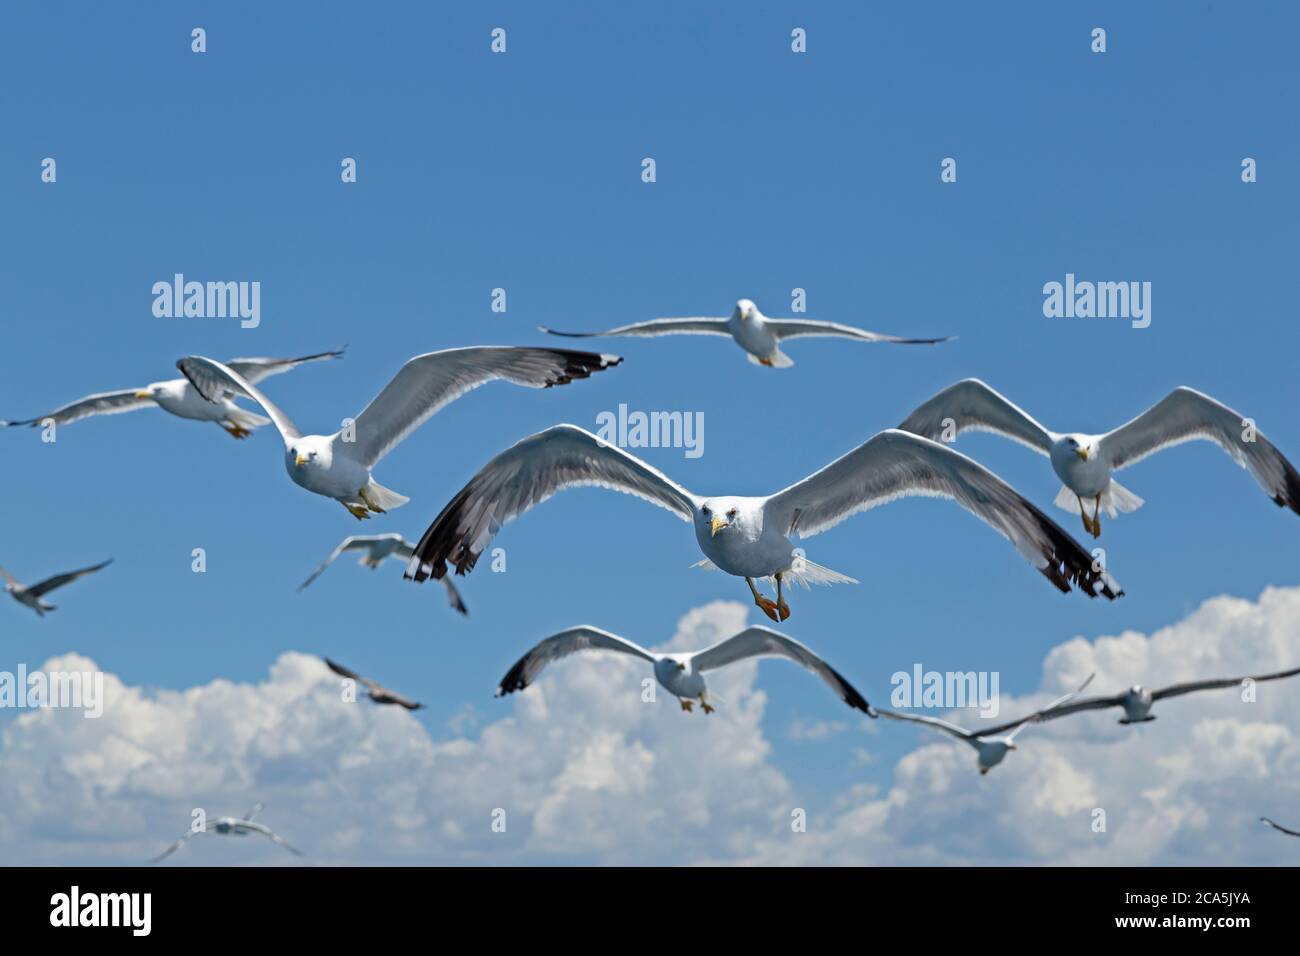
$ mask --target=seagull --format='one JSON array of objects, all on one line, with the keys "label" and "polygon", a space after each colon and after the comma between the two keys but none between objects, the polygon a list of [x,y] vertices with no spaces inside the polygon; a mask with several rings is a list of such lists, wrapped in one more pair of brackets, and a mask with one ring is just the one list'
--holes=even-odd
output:
[{"label": "seagull", "polygon": [[265,806],[259,802],[245,814],[244,818],[222,817],[213,822],[207,823],[204,829],[188,831],[174,842],[164,851],[148,862],[155,863],[169,856],[187,842],[192,836],[205,833],[214,833],[222,835],[245,836],[251,833],[261,834],[296,855],[301,856],[301,852],[289,844],[268,827],[262,824],[254,822],[252,818]]},{"label": "seagull", "polygon": [[[362,566],[377,570],[389,556],[407,561],[412,555],[415,547],[397,532],[377,535],[357,535],[346,537],[298,589],[299,593],[315,581],[333,561],[345,552],[358,551],[364,552],[359,562]],[[448,578],[443,578],[451,606],[462,614],[467,614],[467,608],[453,582]]]},{"label": "seagull", "polygon": [[593,333],[562,332],[543,327],[538,330],[554,335],[569,337],[619,336],[652,337],[675,334],[704,334],[730,336],[746,353],[751,363],[768,367],[791,367],[794,362],[780,350],[780,343],[787,339],[803,336],[827,336],[853,339],[866,342],[884,342],[898,344],[934,344],[947,341],[952,337],[915,339],[891,336],[837,323],[811,320],[770,318],[762,314],[751,299],[739,299],[730,317],[660,318]]},{"label": "seagull", "polygon": [[[981,731],[973,732],[935,717],[904,713],[881,709],[880,714],[891,719],[923,723],[937,728],[967,743],[977,751],[977,764],[981,775],[987,774],[991,769],[1003,761],[1008,752],[1016,750],[1015,738],[1024,727],[1044,719],[1050,719],[1047,715],[1060,705],[1070,700],[1087,687],[1095,675],[1090,675],[1077,690],[1066,694],[1044,708],[1018,720]],[[991,736],[1011,728],[1011,734],[1004,736]]]},{"label": "seagull", "polygon": [[[812,536],[852,515],[906,495],[949,497],[1003,535],[1061,591],[1068,592],[1073,581],[1090,596],[1119,597],[1123,591],[1081,546],[1050,519],[982,465],[938,443],[898,430],[883,431],[830,465],[782,491],[768,497],[696,496],[645,462],[578,427],[565,424],[531,435],[495,457],[450,501],[418,542],[404,577],[418,582],[445,576],[449,561],[459,575],[471,570],[500,527],[564,489],[591,484],[637,496],[693,523],[697,542],[706,559],[696,565],[745,578],[756,605],[773,621],[784,621],[790,613],[781,588],[787,576],[802,584],[857,583],[854,579],[811,562],[790,542],[789,535]],[[759,594],[752,579],[774,578],[776,602]]]},{"label": "seagull", "polygon": [[620,652],[644,659],[652,664],[655,676],[660,685],[677,697],[683,711],[691,712],[694,701],[698,700],[705,714],[716,710],[708,701],[704,672],[756,657],[785,657],[799,664],[820,678],[846,704],[875,718],[876,711],[849,682],[807,647],[765,626],[750,627],[704,650],[696,652],[657,654],[610,632],[584,625],[565,630],[543,640],[525,654],[504,676],[494,695],[499,697],[527,688],[549,663],[579,651],[604,650]]},{"label": "seagull", "polygon": [[535,388],[562,385],[622,363],[620,357],[586,352],[542,348],[470,347],[428,353],[409,359],[371,404],[334,435],[303,435],[291,420],[235,369],[209,358],[189,355],[176,364],[203,397],[216,401],[229,390],[256,401],[276,425],[286,447],[285,466],[292,480],[305,489],[340,502],[358,520],[404,505],[409,499],[374,482],[371,471],[380,460],[436,412],[475,387],[500,379]]},{"label": "seagull", "polygon": [[1293,836],[1300,837],[1300,831],[1293,830],[1282,826],[1267,817],[1259,817],[1260,821],[1281,832]]},{"label": "seagull", "polygon": [[[1144,501],[1112,479],[1113,472],[1135,463],[1160,450],[1195,439],[1212,440],[1250,472],[1274,502],[1300,514],[1300,475],[1288,460],[1243,416],[1207,395],[1185,386],[1177,387],[1155,405],[1126,424],[1105,434],[1059,433],[1050,431],[981,380],[967,379],[946,388],[911,413],[899,428],[928,437],[951,440],[962,431],[977,430],[997,432],[1048,456],[1057,475],[1065,483],[1054,503],[1068,512],[1080,514],[1085,528],[1095,538],[1101,534],[1100,515],[1103,509],[1112,517],[1137,510]],[[1093,515],[1090,519],[1085,502],[1094,503]]]},{"label": "seagull", "polygon": [[362,685],[367,689],[369,699],[378,704],[396,704],[408,710],[422,709],[424,705],[386,688],[374,681],[363,677],[343,666],[327,658],[323,658],[326,664],[333,672]]},{"label": "seagull", "polygon": [[[184,378],[153,383],[143,388],[133,388],[90,395],[37,418],[20,421],[0,421],[0,426],[29,425],[35,427],[52,420],[56,425],[63,425],[96,415],[112,415],[155,406],[181,418],[216,423],[236,439],[245,439],[257,428],[271,423],[268,419],[239,407],[233,400],[234,395],[227,390],[210,402],[198,393]],[[286,372],[305,363],[342,357],[343,349],[295,358],[236,358],[225,364],[249,382],[256,383],[267,377]]]},{"label": "seagull", "polygon": [[1118,706],[1124,709],[1124,717],[1117,722],[1124,725],[1155,720],[1149,712],[1155,701],[1203,690],[1218,689],[1241,685],[1246,681],[1258,682],[1281,679],[1300,674],[1300,667],[1286,671],[1254,676],[1213,679],[1177,684],[1154,690],[1138,684],[1124,692],[1111,696],[1099,696],[1082,699],[1057,709],[1042,719],[1054,719],[1080,711],[1102,709]]},{"label": "seagull", "polygon": [[19,603],[32,609],[42,618],[46,612],[56,610],[56,606],[49,604],[42,600],[44,595],[82,577],[97,572],[113,562],[111,558],[102,563],[74,571],[54,576],[29,587],[23,585],[11,576],[4,568],[0,566],[0,576],[5,582],[5,590]]}]

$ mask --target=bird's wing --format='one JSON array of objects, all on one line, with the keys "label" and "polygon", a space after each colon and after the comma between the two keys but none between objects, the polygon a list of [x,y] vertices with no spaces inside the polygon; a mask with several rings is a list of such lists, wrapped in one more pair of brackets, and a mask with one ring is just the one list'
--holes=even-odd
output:
[{"label": "bird's wing", "polygon": [[945,732],[969,744],[978,749],[978,744],[975,739],[975,735],[958,726],[937,718],[925,715],[904,713],[880,708],[877,713],[882,716],[892,719],[927,724]]},{"label": "bird's wing", "polygon": [[1300,667],[1284,671],[1261,675],[1249,675],[1241,677],[1202,680],[1171,685],[1152,692],[1153,701],[1185,694],[1201,690],[1220,689],[1239,685],[1246,680],[1257,682],[1286,678],[1300,674]]},{"label": "bird's wing", "polygon": [[525,689],[549,663],[577,652],[592,650],[608,650],[632,655],[654,663],[655,657],[639,645],[606,631],[591,626],[579,626],[562,631],[539,642],[514,664],[502,679],[495,693],[497,697]]},{"label": "bird's wing", "polygon": [[948,428],[956,429],[952,437],[964,431],[988,431],[1003,435],[1045,455],[1051,454],[1052,434],[1023,410],[986,384],[976,379],[966,379],[944,389],[911,412],[899,428],[935,440],[940,440]]},{"label": "bird's wing", "polygon": [[[1036,711],[1026,717],[1011,733],[1007,739],[1014,740],[1015,736],[1029,724],[1059,716],[1056,712],[1063,705],[1077,697],[1094,680],[1095,672],[1087,677],[1077,689],[1058,698],[1047,706]],[[987,730],[978,735],[985,736],[993,731]]]},{"label": "bird's wing", "polygon": [[174,853],[189,840],[192,836],[206,832],[201,830],[199,831],[189,830],[183,835],[171,844],[161,853],[147,862],[152,863],[156,863],[166,858]]},{"label": "bird's wing", "polygon": [[952,337],[926,338],[908,338],[873,332],[855,327],[827,321],[788,319],[774,319],[768,318],[763,325],[780,340],[805,336],[828,336],[848,338],[868,342],[882,342],[898,344],[934,344],[947,341]]},{"label": "bird's wing", "polygon": [[635,495],[691,521],[696,503],[691,493],[648,464],[576,426],[564,424],[531,435],[490,460],[446,506],[422,536],[409,563],[405,577],[419,581],[443,577],[449,560],[460,575],[472,569],[479,556],[502,526],[562,490],[582,486],[598,486]]},{"label": "bird's wing", "polygon": [[235,358],[224,363],[248,382],[255,384],[267,377],[284,373],[306,363],[341,358],[344,354],[344,348],[295,358],[269,358],[265,357]]},{"label": "bird's wing", "polygon": [[681,318],[658,318],[643,322],[626,325],[603,331],[586,333],[565,332],[539,326],[539,330],[553,335],[576,338],[613,336],[652,337],[676,334],[708,334],[730,336],[727,319],[712,317],[685,317]]},{"label": "bird's wing", "polygon": [[369,468],[436,412],[475,387],[499,379],[534,388],[547,388],[584,378],[621,363],[620,357],[587,352],[533,347],[469,347],[429,353],[410,359],[374,400],[355,418],[355,443],[350,446],[352,456]]},{"label": "bird's wing", "polygon": [[323,659],[329,669],[342,677],[353,680],[374,691],[379,691],[386,690],[377,683],[358,674],[342,665],[338,664],[327,657]]},{"label": "bird's wing", "polygon": [[177,367],[204,399],[216,403],[228,392],[247,397],[258,404],[273,421],[286,444],[301,436],[301,432],[285,413],[239,373],[222,363],[202,356],[189,356],[177,361]]},{"label": "bird's wing", "polygon": [[41,596],[85,576],[98,571],[112,563],[113,559],[109,559],[96,565],[54,576],[36,584],[27,589],[28,593],[36,597]]},{"label": "bird's wing", "polygon": [[23,586],[14,578],[2,567],[0,567],[0,577],[8,584],[17,589]]},{"label": "bird's wing", "polygon": [[0,420],[0,427],[27,425],[35,427],[48,420],[53,420],[56,425],[63,425],[93,416],[118,414],[132,411],[156,404],[152,398],[140,397],[136,388],[93,394],[61,407],[47,414],[31,419],[16,421],[8,421]]},{"label": "bird's wing", "polygon": [[817,676],[833,690],[845,703],[874,717],[876,712],[855,688],[826,662],[804,645],[769,628],[755,625],[691,657],[693,669],[700,672],[716,669],[746,658],[776,656],[785,657],[799,664]]},{"label": "bird's wing", "polygon": [[246,820],[240,823],[240,827],[257,832],[267,837],[277,844],[294,854],[300,856],[304,855],[300,851],[291,845],[267,826],[262,824]]},{"label": "bird's wing", "polygon": [[265,803],[259,801],[252,806],[241,819],[245,821],[251,821],[255,815],[265,808]]},{"label": "bird's wing", "polygon": [[[1086,698],[1050,708],[1050,711],[1044,711],[1037,716],[1040,721],[1054,720],[1081,711],[1103,709],[1122,705],[1125,695],[1118,694],[1110,696],[1099,696]],[[1018,727],[1034,715],[1030,717],[993,726],[976,732],[978,736],[995,735]]]},{"label": "bird's wing", "polygon": [[982,465],[944,445],[907,432],[891,429],[880,433],[825,468],[769,498],[764,506],[765,521],[774,521],[782,532],[807,537],[825,530],[852,515],[903,496],[931,496],[951,498],[1012,542],[1018,551],[1060,590],[1068,593],[1072,581],[1092,597],[1101,594],[1112,600],[1124,593],[1092,556],[1044,513]]},{"label": "bird's wing", "polygon": [[1259,819],[1271,827],[1279,831],[1292,836],[1300,837],[1300,831],[1293,830],[1283,826],[1266,817],[1260,817]]},{"label": "bird's wing", "polygon": [[1181,385],[1155,405],[1126,424],[1102,436],[1099,449],[1114,469],[1125,468],[1162,449],[1191,440],[1202,439],[1215,442],[1240,465],[1248,469],[1275,503],[1300,513],[1300,474],[1279,450],[1238,413],[1205,394]]},{"label": "bird's wing", "polygon": [[326,560],[298,587],[299,593],[311,584],[342,554],[349,551],[366,549],[373,540],[374,536],[349,536],[342,541],[332,552]]}]

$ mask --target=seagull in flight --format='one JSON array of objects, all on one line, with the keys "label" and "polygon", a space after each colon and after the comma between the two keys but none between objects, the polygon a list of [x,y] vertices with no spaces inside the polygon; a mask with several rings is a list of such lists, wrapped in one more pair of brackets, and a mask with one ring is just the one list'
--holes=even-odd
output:
[{"label": "seagull in flight", "polygon": [[[1088,596],[1118,597],[1124,592],[1081,546],[1038,509],[985,467],[939,443],[898,430],[885,430],[826,467],[782,491],[766,497],[697,496],[645,462],[578,427],[565,424],[531,435],[495,457],[457,493],[424,533],[408,565],[405,577],[419,582],[445,576],[449,563],[462,575],[471,570],[500,527],[566,488],[593,485],[637,496],[693,524],[696,540],[706,559],[697,565],[744,578],[756,605],[773,621],[784,621],[791,613],[781,590],[787,577],[803,584],[857,583],[854,579],[811,562],[790,542],[791,535],[812,536],[857,513],[908,495],[950,498],[1011,541],[1018,551],[1063,593],[1078,583]],[[776,602],[761,595],[754,584],[755,577],[775,580]],[[576,528],[563,545],[574,546],[581,538]]]},{"label": "seagull in flight", "polygon": [[302,856],[301,852],[289,844],[268,827],[253,821],[253,817],[265,806],[258,802],[243,818],[221,817],[214,821],[207,823],[205,829],[196,830],[192,829],[179,838],[160,854],[148,862],[155,863],[173,854],[193,836],[205,833],[213,833],[221,835],[246,836],[251,833],[257,833],[266,837],[295,855]]},{"label": "seagull in flight", "polygon": [[29,587],[23,585],[11,576],[4,568],[0,566],[0,577],[5,581],[5,589],[15,601],[34,610],[42,618],[46,612],[56,610],[56,606],[47,603],[43,600],[43,596],[82,577],[97,572],[113,562],[111,558],[99,564],[51,577]]},{"label": "seagull in flight", "polygon": [[592,333],[563,332],[543,327],[538,330],[554,335],[569,337],[619,336],[652,337],[676,334],[697,334],[729,336],[745,351],[751,363],[768,367],[791,367],[794,363],[779,347],[787,339],[806,336],[838,337],[867,342],[883,342],[897,344],[934,344],[947,341],[952,337],[934,338],[904,338],[872,332],[854,327],[831,322],[802,319],[771,318],[762,314],[751,299],[739,299],[730,317],[659,318]]},{"label": "seagull in flight", "polygon": [[1274,829],[1291,836],[1300,837],[1300,832],[1283,826],[1266,817],[1259,817],[1260,821],[1266,824]]},{"label": "seagull in flight", "polygon": [[1155,720],[1149,712],[1156,701],[1198,691],[1241,686],[1245,681],[1258,682],[1282,679],[1300,674],[1300,667],[1289,670],[1262,675],[1213,679],[1174,684],[1155,690],[1137,684],[1126,691],[1110,696],[1098,696],[1081,699],[1055,709],[1041,719],[1050,720],[1081,711],[1121,707],[1125,715],[1117,722],[1124,725]]},{"label": "seagull in flight", "polygon": [[410,499],[375,483],[371,471],[380,460],[435,413],[470,390],[496,379],[540,389],[567,383],[620,364],[620,357],[584,352],[543,348],[469,347],[428,353],[409,359],[373,401],[341,430],[331,435],[303,435],[289,417],[234,368],[201,355],[180,359],[177,366],[203,397],[215,402],[228,392],[246,396],[260,405],[279,430],[285,446],[285,467],[294,482],[309,491],[338,501],[358,520],[402,506]]},{"label": "seagull in flight", "polygon": [[[1176,387],[1165,398],[1126,424],[1104,434],[1059,433],[1048,430],[1020,408],[979,379],[966,379],[946,388],[912,412],[899,428],[927,437],[951,441],[964,430],[979,430],[999,433],[1049,457],[1053,469],[1064,484],[1054,503],[1068,512],[1080,514],[1085,528],[1095,538],[1101,534],[1100,514],[1104,509],[1111,518],[1136,510],[1145,502],[1113,479],[1113,473],[1166,448],[1196,439],[1213,441],[1251,474],[1276,504],[1300,514],[1300,475],[1279,450],[1242,415],[1207,395],[1185,386]],[[1088,503],[1093,505],[1093,516],[1088,515]]]},{"label": "seagull in flight", "polygon": [[[344,552],[363,551],[359,565],[377,570],[389,556],[406,562],[412,555],[415,547],[400,534],[396,532],[376,535],[357,535],[346,537],[297,590],[301,592],[310,585]],[[451,607],[462,614],[467,614],[467,609],[457,589],[450,578],[443,578]]]},{"label": "seagull in flight", "polygon": [[[879,714],[891,719],[925,724],[947,733],[969,745],[977,751],[977,765],[982,776],[1002,762],[1008,752],[1016,750],[1015,738],[1025,726],[1050,718],[1054,709],[1075,697],[1086,688],[1095,675],[1090,675],[1077,690],[1066,694],[1047,706],[1015,721],[974,732],[935,717],[880,709]],[[1012,732],[1004,736],[999,736],[1009,728]]]},{"label": "seagull in flight", "polygon": [[818,677],[847,705],[875,717],[877,713],[851,684],[811,650],[794,640],[764,626],[750,627],[702,651],[657,654],[615,634],[586,625],[562,631],[543,640],[526,653],[507,673],[496,690],[495,696],[500,697],[527,688],[549,663],[580,651],[613,651],[640,658],[650,663],[658,683],[677,698],[683,711],[691,712],[694,702],[698,700],[704,713],[712,713],[715,709],[708,700],[704,673],[750,658],[765,657],[784,657],[802,666]]},{"label": "seagull in flight", "polygon": [[409,710],[421,709],[425,706],[387,688],[372,680],[365,678],[328,658],[322,658],[331,671],[341,676],[363,686],[367,689],[367,695],[374,703],[384,705],[397,705]]},{"label": "seagull in flight", "polygon": [[[36,418],[19,421],[0,421],[0,427],[26,425],[37,427],[49,420],[61,426],[95,415],[113,415],[151,407],[158,407],[180,418],[216,423],[236,439],[248,438],[256,428],[270,424],[270,420],[237,406],[232,392],[225,391],[210,401],[199,394],[185,378],[151,383],[143,388],[132,388],[90,395]],[[305,363],[340,358],[343,349],[295,358],[236,358],[225,363],[248,382],[256,383],[270,376],[287,372]]]}]

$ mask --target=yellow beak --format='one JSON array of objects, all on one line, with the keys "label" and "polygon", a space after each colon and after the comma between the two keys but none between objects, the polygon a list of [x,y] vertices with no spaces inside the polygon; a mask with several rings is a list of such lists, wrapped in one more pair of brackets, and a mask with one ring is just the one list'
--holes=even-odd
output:
[{"label": "yellow beak", "polygon": [[301,467],[306,464],[309,460],[309,458],[305,456],[299,455],[295,457],[295,466]]},{"label": "yellow beak", "polygon": [[138,399],[148,399],[153,397],[150,391],[141,389],[134,392],[134,397]]},{"label": "yellow beak", "polygon": [[1082,448],[1077,449],[1076,453],[1081,460],[1087,461],[1089,457],[1089,449],[1081,447]]},{"label": "yellow beak", "polygon": [[727,526],[727,522],[723,520],[720,516],[715,515],[712,519],[711,524],[711,537],[715,536],[719,531]]}]

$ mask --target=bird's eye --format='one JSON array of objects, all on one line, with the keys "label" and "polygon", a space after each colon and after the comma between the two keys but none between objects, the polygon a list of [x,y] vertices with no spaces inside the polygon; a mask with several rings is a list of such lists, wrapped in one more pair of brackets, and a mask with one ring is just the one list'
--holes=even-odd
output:
[{"label": "bird's eye", "polygon": [[733,508],[727,512],[727,517],[731,518],[735,518],[737,515],[737,509]]},{"label": "bird's eye", "polygon": [[706,506],[702,508],[702,512],[704,516],[708,517],[711,513],[710,509]]}]

